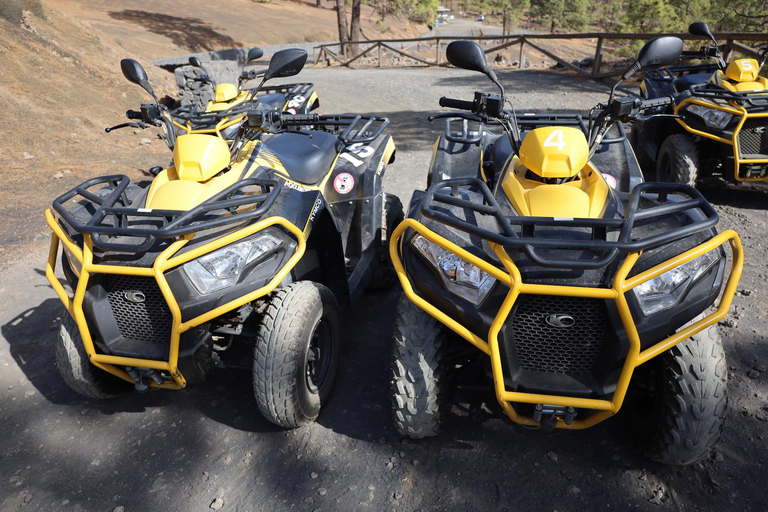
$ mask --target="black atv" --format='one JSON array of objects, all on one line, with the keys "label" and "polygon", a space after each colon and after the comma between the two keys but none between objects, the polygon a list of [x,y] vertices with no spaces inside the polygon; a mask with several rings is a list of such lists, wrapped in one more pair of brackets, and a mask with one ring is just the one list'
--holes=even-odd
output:
[{"label": "black atv", "polygon": [[675,101],[656,112],[669,114],[636,121],[631,133],[632,145],[648,179],[694,185],[700,180],[715,177],[731,182],[768,181],[768,80],[757,75],[768,57],[768,46],[760,47],[758,59],[737,59],[726,65],[714,37],[705,23],[697,22],[690,25],[690,34],[708,37],[712,42],[712,46],[704,46],[699,51],[683,51],[684,58],[715,61],[693,65],[679,65],[648,71],[641,85],[642,97],[648,99],[670,97]]}]

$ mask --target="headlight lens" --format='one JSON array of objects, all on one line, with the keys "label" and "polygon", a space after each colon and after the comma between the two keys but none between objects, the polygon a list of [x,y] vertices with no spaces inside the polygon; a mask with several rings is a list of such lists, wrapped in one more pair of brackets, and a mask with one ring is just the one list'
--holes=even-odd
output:
[{"label": "headlight lens", "polygon": [[184,264],[182,268],[200,294],[207,294],[236,284],[240,274],[247,264],[254,261],[278,247],[282,241],[274,235],[267,233],[261,233],[255,237],[235,243],[229,245]]},{"label": "headlight lens", "polygon": [[491,276],[476,266],[469,263],[453,253],[444,249],[438,245],[429,241],[421,235],[416,235],[411,242],[412,246],[428,260],[434,267],[438,269],[446,288],[453,293],[467,300],[476,305],[480,304],[488,294],[496,280]]},{"label": "headlight lens", "polygon": [[693,104],[687,107],[688,111],[703,118],[705,122],[711,126],[721,129],[724,129],[730,122],[733,117],[733,115],[724,111],[699,105]]},{"label": "headlight lens", "polygon": [[713,267],[720,259],[718,249],[713,250],[678,267],[664,273],[638,286],[633,289],[643,313],[647,316],[670,307],[674,305],[680,297],[696,279]]}]

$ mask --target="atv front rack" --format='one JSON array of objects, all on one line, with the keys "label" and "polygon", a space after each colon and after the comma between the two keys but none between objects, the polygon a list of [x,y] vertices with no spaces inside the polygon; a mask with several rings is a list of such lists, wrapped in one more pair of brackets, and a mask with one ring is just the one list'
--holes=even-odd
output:
[{"label": "atv front rack", "polygon": [[[671,183],[643,183],[634,187],[623,219],[587,219],[519,216],[505,216],[490,190],[483,181],[475,178],[461,178],[435,182],[426,192],[421,205],[421,213],[426,217],[461,231],[504,247],[522,250],[530,261],[542,267],[578,269],[596,269],[605,267],[620,254],[652,249],[712,228],[717,224],[719,217],[714,209],[696,189],[687,185]],[[638,226],[660,221],[673,215],[696,209],[703,216],[699,220],[671,231],[640,238],[633,237],[633,229]],[[457,217],[440,205],[447,205],[461,208],[474,214],[493,217],[499,227],[499,232],[491,231]],[[590,259],[565,259],[545,257],[540,254],[540,249],[558,249],[579,251],[588,250],[603,253],[601,257]],[[569,240],[548,237],[542,234],[540,228],[566,228],[590,229],[589,239]],[[482,204],[461,198],[458,191],[462,188],[470,188],[483,196]],[[663,205],[640,209],[640,198],[652,196]],[[669,194],[684,194],[690,198],[677,202],[667,202]]]},{"label": "atv front rack", "polygon": [[677,100],[678,104],[691,97],[709,100],[718,100],[742,102],[754,107],[764,107],[768,106],[768,91],[764,90],[760,91],[744,91],[740,92],[730,91],[719,85],[707,82],[699,85],[692,86],[690,90],[690,96],[686,94],[681,95]]},{"label": "atv front rack", "polygon": [[[131,206],[126,190],[131,181],[126,175],[112,175],[88,180],[57,198],[53,203],[53,208],[64,222],[76,232],[91,237],[95,246],[108,251],[141,252],[148,250],[159,239],[173,239],[200,231],[245,223],[263,216],[271,207],[281,190],[281,184],[275,180],[255,178],[241,180],[188,211],[150,209]],[[89,219],[78,219],[65,205],[71,201],[83,202],[96,210]],[[94,193],[93,189],[101,185],[109,188],[109,195],[104,197]],[[117,241],[118,238],[129,238],[133,241]]]},{"label": "atv front rack", "polygon": [[718,65],[714,63],[708,64],[690,64],[664,67],[656,69],[652,69],[645,71],[645,76],[651,80],[660,81],[671,81],[684,75],[702,73],[714,73],[720,69]]}]

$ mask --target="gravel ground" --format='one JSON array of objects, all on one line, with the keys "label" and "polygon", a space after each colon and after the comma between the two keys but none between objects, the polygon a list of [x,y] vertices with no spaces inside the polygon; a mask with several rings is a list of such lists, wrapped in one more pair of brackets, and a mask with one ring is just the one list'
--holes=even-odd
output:
[{"label": "gravel ground", "polygon": [[[766,187],[709,186],[704,192],[721,213],[721,228],[734,228],[741,234],[746,253],[745,271],[730,317],[721,325],[730,367],[730,411],[722,442],[711,459],[687,468],[669,468],[649,462],[630,443],[620,416],[583,432],[529,430],[508,421],[489,390],[454,399],[445,431],[439,438],[416,442],[398,437],[390,423],[388,354],[398,290],[367,294],[344,313],[344,353],[335,392],[316,424],[294,431],[283,431],[261,418],[252,395],[249,372],[218,371],[203,388],[132,394],[107,402],[86,400],[68,389],[55,370],[53,348],[61,306],[43,275],[47,246],[34,236],[23,248],[24,258],[12,258],[0,271],[0,433],[0,510],[308,510],[589,510],[602,509],[671,510],[765,510],[768,375],[766,369],[764,282],[768,276],[764,227],[768,220]],[[425,116],[436,111],[440,95],[469,99],[475,89],[491,90],[483,77],[456,70],[343,70],[307,69],[300,78],[315,83],[321,99],[321,112],[359,111],[388,115],[398,147],[397,162],[387,171],[386,188],[407,202],[413,188],[423,188],[432,145],[439,127],[430,126]],[[607,97],[608,86],[556,72],[513,71],[500,76],[519,111],[572,109],[584,110]]]}]

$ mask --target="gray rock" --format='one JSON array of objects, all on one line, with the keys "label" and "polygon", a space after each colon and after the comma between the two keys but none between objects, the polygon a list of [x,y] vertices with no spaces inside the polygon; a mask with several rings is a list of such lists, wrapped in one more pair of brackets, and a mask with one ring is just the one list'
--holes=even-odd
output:
[{"label": "gray rock", "polygon": [[327,494],[327,490],[323,487],[321,487],[317,489],[317,493],[321,496],[325,496]]},{"label": "gray rock", "polygon": [[310,479],[314,479],[318,478],[319,475],[315,472],[311,472],[310,477],[312,478]]},{"label": "gray rock", "polygon": [[547,457],[553,462],[557,463],[559,459],[558,455],[551,451],[547,453]]},{"label": "gray rock", "polygon": [[213,500],[209,506],[209,508],[213,509],[214,510],[220,510],[223,506],[225,501],[221,498],[217,498]]}]

